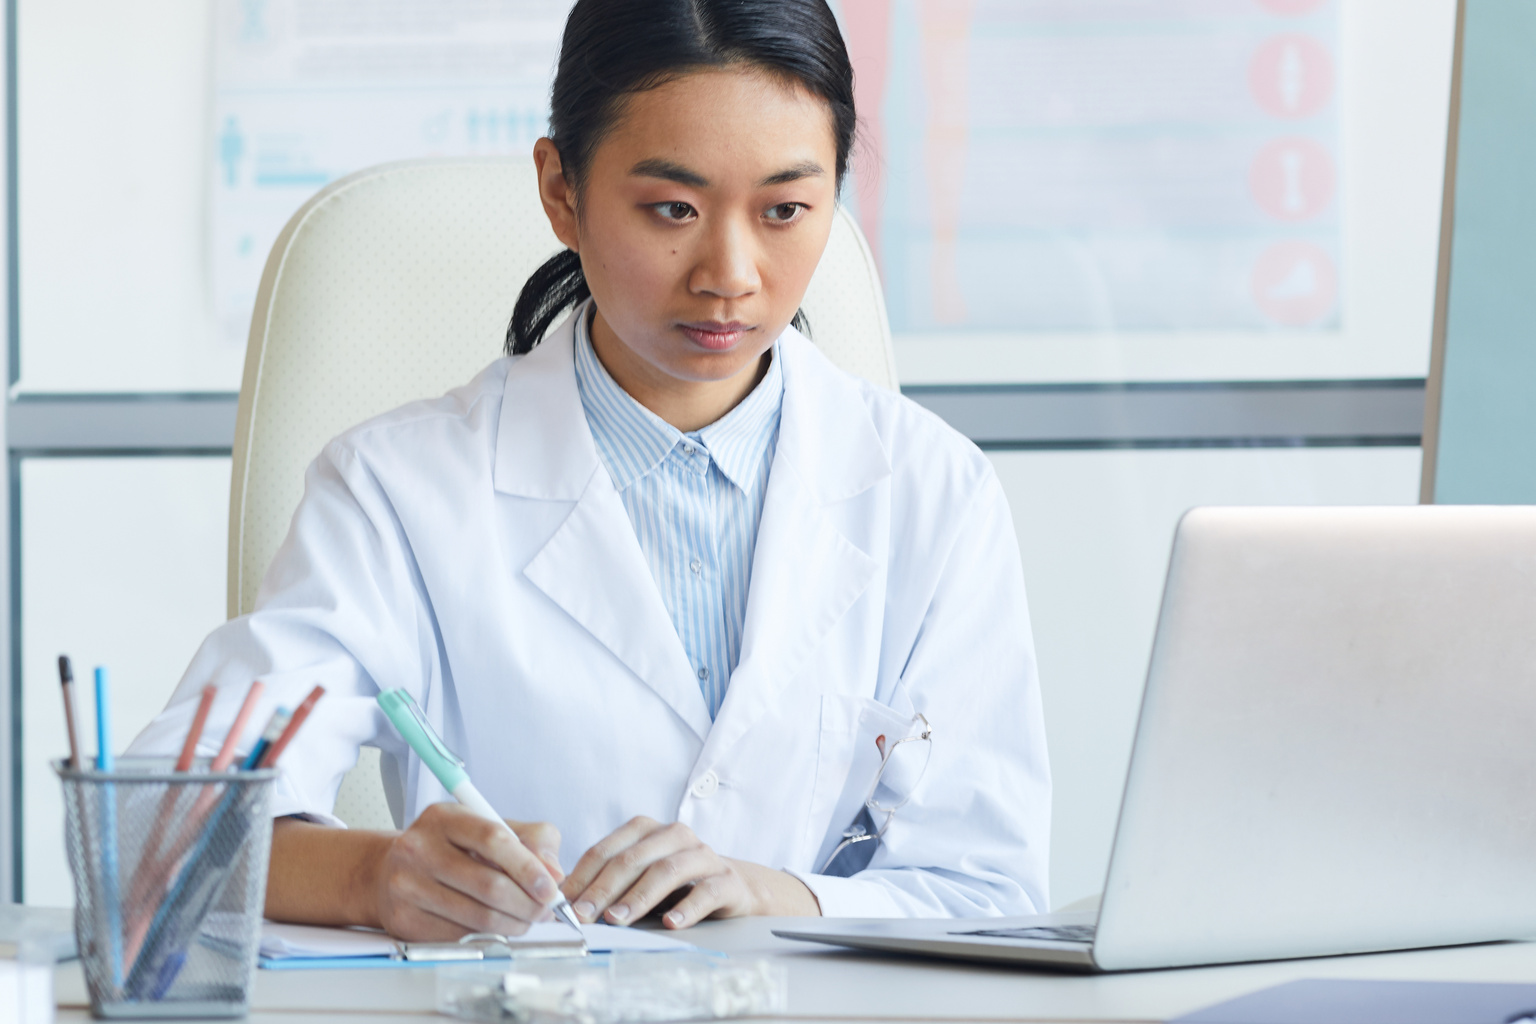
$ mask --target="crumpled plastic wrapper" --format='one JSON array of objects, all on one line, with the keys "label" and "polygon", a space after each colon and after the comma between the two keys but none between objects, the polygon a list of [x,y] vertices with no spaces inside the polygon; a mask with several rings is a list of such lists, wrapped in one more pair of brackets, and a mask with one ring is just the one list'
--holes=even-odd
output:
[{"label": "crumpled plastic wrapper", "polygon": [[487,963],[437,969],[437,1008],[440,1013],[470,1021],[528,1024],[607,1024],[722,1019],[787,1012],[788,970],[766,959],[732,960],[695,953],[655,953],[635,952],[567,961],[513,958],[494,967]]}]

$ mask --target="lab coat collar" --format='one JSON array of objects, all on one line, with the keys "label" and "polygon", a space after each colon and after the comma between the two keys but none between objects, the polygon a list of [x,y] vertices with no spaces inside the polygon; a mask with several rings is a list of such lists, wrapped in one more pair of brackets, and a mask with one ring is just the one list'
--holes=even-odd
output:
[{"label": "lab coat collar", "polygon": [[575,503],[569,514],[522,571],[527,579],[576,621],[673,709],[702,741],[711,728],[709,712],[684,649],[660,595],[613,482],[601,464],[577,388],[574,366],[574,317],[570,317],[530,353],[509,366],[498,428],[493,481],[496,491],[524,498]]},{"label": "lab coat collar", "polygon": [[588,489],[544,546],[524,568],[524,576],[587,631],[671,707],[679,717],[702,741],[711,730],[710,714],[687,655],[640,548],[632,525],[606,471],[591,474]]},{"label": "lab coat collar", "polygon": [[601,464],[577,389],[574,368],[574,332],[577,313],[571,314],[530,353],[514,360],[508,368],[497,434],[493,483],[497,492],[541,500],[578,501]]},{"label": "lab coat collar", "polygon": [[[880,575],[887,552],[863,550],[839,531],[831,507],[860,495],[891,475],[891,466],[858,383],[836,369],[807,339],[790,329],[778,342],[786,382],[779,438],[756,541],[740,659],[700,761],[719,757],[780,702],[780,693]],[[828,679],[817,681],[829,691],[849,681]]]},{"label": "lab coat collar", "polygon": [[[574,378],[574,320],[569,318],[534,351],[509,366],[498,430],[493,483],[498,492],[535,499],[575,502],[570,514],[523,573],[649,686],[713,749],[741,734],[771,706],[778,691],[841,620],[878,575],[886,553],[862,551],[837,530],[827,507],[855,497],[891,475],[890,464],[858,383],[835,369],[813,345],[791,328],[777,342],[785,385],[778,440],[756,544],[740,662],[714,727],[689,662],[611,479],[601,465]],[[595,586],[593,567],[603,566],[604,581]]]},{"label": "lab coat collar", "polygon": [[834,366],[808,339],[790,327],[777,343],[785,381],[775,472],[782,462],[791,465],[821,504],[830,504],[857,496],[891,474],[891,464],[870,415],[859,384]]}]

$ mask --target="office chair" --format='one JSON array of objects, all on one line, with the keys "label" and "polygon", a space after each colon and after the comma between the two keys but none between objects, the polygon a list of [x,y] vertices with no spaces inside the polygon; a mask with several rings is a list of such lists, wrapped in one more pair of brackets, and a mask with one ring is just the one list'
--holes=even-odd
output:
[{"label": "office chair", "polygon": [[[412,400],[436,396],[465,382],[502,353],[507,325],[518,291],[531,272],[560,248],[540,205],[532,160],[518,158],[421,160],[375,166],[337,181],[316,194],[288,221],[269,254],[256,299],[240,396],[233,455],[228,558],[227,608],[231,618],[252,610],[261,578],[284,537],[303,490],[303,473],[327,441],[357,423]],[[898,385],[883,295],[870,250],[852,218],[839,209],[826,252],[802,304],[816,342],[838,366],[888,389]],[[404,819],[395,766],[380,764],[379,750],[367,748],[342,785],[333,813],[354,828],[393,828]]]}]

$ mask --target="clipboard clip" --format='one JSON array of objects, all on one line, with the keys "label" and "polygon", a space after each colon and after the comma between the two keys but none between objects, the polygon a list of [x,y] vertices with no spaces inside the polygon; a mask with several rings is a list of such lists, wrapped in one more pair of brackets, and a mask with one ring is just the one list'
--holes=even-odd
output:
[{"label": "clipboard clip", "polygon": [[515,955],[520,957],[547,958],[586,957],[589,951],[583,939],[561,940],[537,943],[524,943],[497,933],[471,933],[454,942],[416,942],[396,941],[394,959],[412,962],[470,962],[511,958]]}]

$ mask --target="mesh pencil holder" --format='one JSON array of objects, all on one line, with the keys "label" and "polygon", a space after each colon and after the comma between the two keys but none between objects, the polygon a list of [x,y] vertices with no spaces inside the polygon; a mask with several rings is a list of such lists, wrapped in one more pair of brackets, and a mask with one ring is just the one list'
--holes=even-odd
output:
[{"label": "mesh pencil holder", "polygon": [[269,810],[276,769],[209,774],[205,762],[186,773],[174,773],[168,760],[122,758],[112,772],[68,769],[62,761],[53,764],[62,784],[66,811],[66,844],[76,897],[75,933],[95,1017],[238,1017],[246,1014],[258,954],[272,826]]}]

